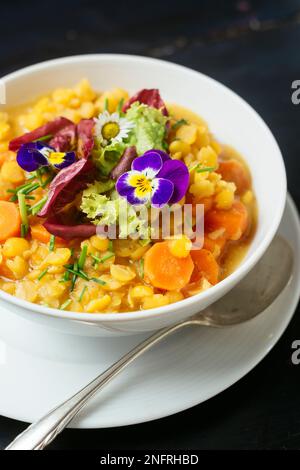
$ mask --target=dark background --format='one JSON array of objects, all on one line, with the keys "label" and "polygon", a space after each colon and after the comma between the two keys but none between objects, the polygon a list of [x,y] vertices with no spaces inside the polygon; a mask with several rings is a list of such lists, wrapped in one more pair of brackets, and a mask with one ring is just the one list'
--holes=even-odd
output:
[{"label": "dark background", "polygon": [[[0,76],[30,64],[52,58],[76,54],[113,52],[137,54],[159,58],[185,65],[212,76],[234,90],[243,97],[260,113],[275,135],[283,153],[287,169],[289,189],[298,206],[300,202],[299,166],[300,150],[299,127],[300,106],[291,103],[291,83],[300,77],[300,0],[267,1],[214,1],[188,0],[158,1],[138,1],[54,0],[47,2],[0,0]],[[280,341],[270,353],[254,370],[232,387],[209,401],[182,413],[154,422],[123,428],[96,430],[65,430],[49,448],[54,449],[289,449],[300,448],[300,368],[291,364],[292,342],[300,337],[300,308]],[[0,417],[0,448],[4,447],[27,426],[23,423]]]}]

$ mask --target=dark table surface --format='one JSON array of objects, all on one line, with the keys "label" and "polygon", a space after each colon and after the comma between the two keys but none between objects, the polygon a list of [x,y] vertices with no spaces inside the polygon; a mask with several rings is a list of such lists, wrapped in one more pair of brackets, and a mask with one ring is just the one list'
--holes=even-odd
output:
[{"label": "dark table surface", "polygon": [[[142,2],[133,0],[108,2],[74,0],[43,2],[2,0],[0,22],[0,76],[24,66],[51,58],[74,54],[111,52],[137,54],[160,58],[188,66],[214,77],[240,94],[260,113],[275,135],[281,148],[287,169],[289,190],[299,208],[300,202],[299,165],[300,153],[299,124],[300,106],[293,105],[291,99],[291,83],[300,77],[300,0],[264,1],[162,1]],[[158,421],[122,428],[91,430],[66,430],[49,448],[54,449],[289,449],[300,448],[300,402],[299,397],[300,367],[291,363],[292,342],[300,337],[300,313],[299,308],[280,341],[263,361],[243,379],[216,397],[187,411]],[[0,416],[0,448],[4,447],[27,426],[23,423]]]}]

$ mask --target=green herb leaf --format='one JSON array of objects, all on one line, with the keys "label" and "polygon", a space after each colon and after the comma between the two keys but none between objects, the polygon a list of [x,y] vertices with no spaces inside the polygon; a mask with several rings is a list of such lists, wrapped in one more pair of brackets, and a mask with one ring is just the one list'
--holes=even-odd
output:
[{"label": "green herb leaf", "polygon": [[22,223],[21,228],[21,234],[23,238],[27,235],[29,226],[28,221],[28,216],[26,203],[25,196],[23,193],[18,193],[18,201],[20,214]]},{"label": "green herb leaf", "polygon": [[35,140],[33,140],[33,142],[42,141],[50,140],[53,136],[50,134],[39,138]]},{"label": "green herb leaf", "polygon": [[[90,280],[89,278],[83,271],[79,270],[78,269],[78,263],[74,263],[74,268],[67,267],[67,265],[64,266],[66,270],[73,274],[73,278],[75,275],[77,277],[75,278],[80,277],[85,280]],[[74,282],[76,282],[76,278],[75,280]],[[73,283],[73,279],[72,280]]]},{"label": "green herb leaf", "polygon": [[199,168],[197,169],[196,167],[196,172],[199,173],[208,172],[212,172],[216,170],[216,167],[208,167],[204,168]]},{"label": "green herb leaf", "polygon": [[141,258],[138,263],[137,269],[138,271],[139,276],[142,280],[144,277],[144,260],[145,259]]},{"label": "green herb leaf", "polygon": [[69,299],[67,300],[61,305],[60,310],[64,310],[69,306],[72,301],[73,300]]},{"label": "green herb leaf", "polygon": [[48,272],[48,268],[47,268],[43,271],[42,272],[38,277],[37,279],[40,281],[47,273]]},{"label": "green herb leaf", "polygon": [[29,229],[28,225],[22,224],[21,225],[21,237],[24,238],[27,236],[28,232],[28,227]]},{"label": "green herb leaf", "polygon": [[[47,196],[46,196],[43,198],[35,204],[30,207],[29,210],[28,210],[31,215],[36,215],[42,208],[46,202],[47,200]],[[28,198],[28,196],[25,197]]]},{"label": "green herb leaf", "polygon": [[71,291],[73,291],[75,287],[76,282],[78,275],[77,270],[78,272],[78,264],[76,261],[73,266],[73,270],[70,269],[72,268],[68,268],[65,266],[67,270],[71,273],[73,272],[73,274],[71,284]]},{"label": "green herb leaf", "polygon": [[113,253],[107,253],[107,254],[100,258],[95,255],[92,254],[91,256],[99,265],[99,263],[103,263],[107,260],[115,256],[115,254]]},{"label": "green herb leaf", "polygon": [[98,278],[91,278],[90,280],[95,282],[101,285],[106,285],[106,282]]},{"label": "green herb leaf", "polygon": [[80,301],[78,302],[81,302],[85,293],[87,289],[87,286],[84,286],[78,300]]},{"label": "green herb leaf", "polygon": [[173,124],[172,129],[172,130],[176,130],[183,125],[187,125],[188,123],[185,119],[181,119],[179,120],[175,123]]},{"label": "green herb leaf", "polygon": [[85,267],[84,266],[86,259],[88,249],[88,245],[86,244],[84,245],[83,245],[82,249],[78,262],[78,266],[79,270],[81,270]]},{"label": "green herb leaf", "polygon": [[49,245],[49,251],[54,251],[55,246],[55,242],[56,238],[54,235],[51,235]]}]

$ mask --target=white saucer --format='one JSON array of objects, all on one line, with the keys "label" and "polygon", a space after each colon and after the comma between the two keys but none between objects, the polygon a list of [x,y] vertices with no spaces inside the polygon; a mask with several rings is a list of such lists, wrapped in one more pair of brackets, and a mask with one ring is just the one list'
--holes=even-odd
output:
[{"label": "white saucer", "polygon": [[[182,331],[160,345],[133,364],[96,397],[72,423],[71,427],[84,428],[94,428],[120,426],[148,421],[170,415],[198,404],[216,395],[237,381],[247,373],[270,351],[286,328],[295,310],[300,294],[300,224],[295,206],[289,196],[279,232],[289,240],[294,250],[295,263],[293,279],[273,305],[257,318],[246,324],[222,330],[199,327]],[[13,312],[1,310],[0,315],[0,414],[23,421],[32,422],[75,392],[147,335],[115,338],[82,338],[58,333],[16,316]]]}]

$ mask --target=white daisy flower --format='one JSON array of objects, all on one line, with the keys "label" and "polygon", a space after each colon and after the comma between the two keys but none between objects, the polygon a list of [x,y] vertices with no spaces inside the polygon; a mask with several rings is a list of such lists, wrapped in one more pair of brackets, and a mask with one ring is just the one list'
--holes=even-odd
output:
[{"label": "white daisy flower", "polygon": [[134,127],[134,123],[130,121],[125,118],[120,116],[118,112],[115,112],[111,114],[106,110],[97,117],[99,118],[95,118],[95,135],[97,140],[100,145],[105,146],[112,143],[121,142],[127,138],[131,129]]}]

